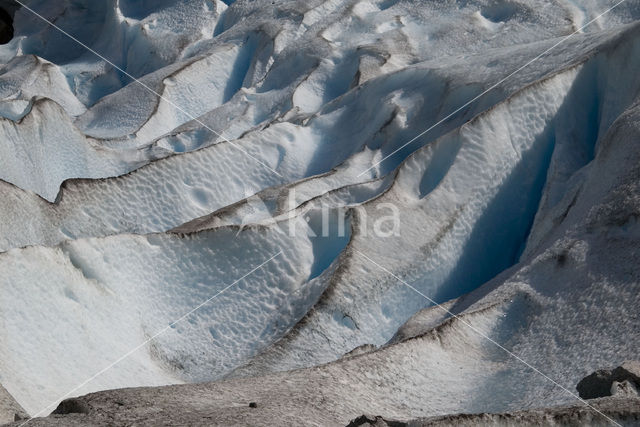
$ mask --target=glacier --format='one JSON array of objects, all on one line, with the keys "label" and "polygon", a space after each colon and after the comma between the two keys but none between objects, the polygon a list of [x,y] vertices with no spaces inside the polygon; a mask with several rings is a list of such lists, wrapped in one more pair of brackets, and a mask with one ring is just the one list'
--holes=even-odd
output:
[{"label": "glacier", "polygon": [[[30,419],[29,424],[78,425],[136,422],[215,425],[343,425],[365,413],[403,420],[459,413],[503,412],[584,403],[576,398],[575,385],[587,372],[637,357],[640,256],[638,145],[640,138],[640,8],[636,2],[513,0],[346,0],[280,1],[161,0],[60,1],[30,0],[13,9],[14,38],[0,49],[0,383],[16,404],[0,405],[0,421],[14,421],[13,414],[45,417],[65,398],[97,392],[62,404],[52,417]],[[592,424],[612,421],[587,405]]]}]

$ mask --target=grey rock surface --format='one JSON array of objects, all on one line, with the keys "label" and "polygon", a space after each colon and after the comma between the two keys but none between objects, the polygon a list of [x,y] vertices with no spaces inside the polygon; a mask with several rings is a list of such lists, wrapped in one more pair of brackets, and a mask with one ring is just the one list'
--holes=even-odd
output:
[{"label": "grey rock surface", "polygon": [[[200,402],[193,401],[193,394],[175,387],[156,389],[139,389],[141,400],[135,403],[129,399],[136,394],[136,389],[96,393],[80,398],[70,400],[60,411],[81,407],[90,411],[86,414],[74,412],[53,414],[46,418],[36,418],[29,421],[29,426],[83,426],[142,425],[165,426],[183,425],[196,426],[248,426],[252,425],[271,426],[296,425],[341,425],[337,423],[326,423],[327,418],[311,413],[307,414],[306,420],[300,419],[296,422],[285,414],[280,418],[274,417],[272,402],[266,402],[253,408],[243,404],[224,406],[213,397],[203,393]],[[605,426],[617,423],[623,426],[640,426],[640,399],[609,397],[590,401],[588,405],[579,404],[501,413],[457,414],[407,420],[399,420],[380,416],[362,415],[345,424],[349,427],[407,427],[452,426],[474,427],[479,426],[520,426],[524,425],[547,426]],[[151,396],[149,392],[158,396],[165,394],[161,401],[151,402],[146,399]],[[21,422],[13,422],[5,427],[19,427]],[[202,386],[192,385],[185,387],[194,388]]]}]

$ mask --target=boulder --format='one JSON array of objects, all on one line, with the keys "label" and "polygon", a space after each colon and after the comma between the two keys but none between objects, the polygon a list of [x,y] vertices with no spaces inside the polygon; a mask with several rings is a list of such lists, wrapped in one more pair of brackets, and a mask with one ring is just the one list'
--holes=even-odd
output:
[{"label": "boulder", "polygon": [[389,420],[379,416],[363,415],[351,421],[346,427],[406,427],[409,425],[407,423],[399,421]]},{"label": "boulder", "polygon": [[596,371],[582,379],[578,384],[576,388],[581,398],[586,399],[591,399],[612,396],[636,397],[640,396],[640,362],[636,361],[625,361],[622,365],[614,369],[610,370],[605,369]]},{"label": "boulder", "polygon": [[576,388],[581,398],[586,399],[591,399],[603,397],[611,395],[611,390],[613,381],[612,376],[612,370],[598,370],[585,377],[577,384]]}]

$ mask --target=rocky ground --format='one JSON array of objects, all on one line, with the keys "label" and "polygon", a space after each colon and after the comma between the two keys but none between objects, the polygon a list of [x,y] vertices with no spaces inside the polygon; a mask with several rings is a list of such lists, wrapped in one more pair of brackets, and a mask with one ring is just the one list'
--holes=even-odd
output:
[{"label": "rocky ground", "polygon": [[[504,413],[459,414],[402,421],[386,419],[379,416],[363,416],[351,422],[348,427],[370,426],[375,427],[416,427],[449,426],[471,427],[480,426],[521,426],[525,425],[534,426],[601,426],[614,425],[584,405],[562,406]],[[635,398],[624,398],[610,397],[590,401],[589,404],[596,408],[616,422],[624,426],[635,426],[640,424],[640,400]]]},{"label": "rocky ground", "polygon": [[[66,414],[53,414],[46,418],[33,419],[27,425],[36,426],[122,426],[126,425],[147,426],[202,426],[221,425],[250,426],[254,425],[271,426],[301,425],[312,426],[345,425],[349,427],[368,426],[376,427],[479,426],[520,426],[524,425],[549,426],[600,426],[615,425],[585,405],[579,404],[503,413],[458,414],[407,420],[400,420],[376,416],[362,415],[348,423],[328,422],[327,418],[310,413],[297,419],[277,418],[273,416],[278,407],[268,400],[255,403],[255,408],[248,402],[239,400],[227,406],[216,401],[215,397],[204,392],[196,405],[192,394],[182,389],[170,388],[166,390],[125,390],[96,394],[73,400],[59,407],[59,411]],[[623,426],[640,426],[640,398],[608,397],[590,400],[589,404]],[[7,427],[17,427],[23,424],[24,420],[5,425]],[[141,402],[135,401],[138,394],[145,397]]]},{"label": "rocky ground", "polygon": [[[632,426],[640,424],[640,395],[636,392],[640,381],[640,362],[628,361],[615,369],[599,370],[584,378],[577,388],[583,398],[593,397],[576,404],[537,408],[534,404],[532,409],[501,413],[456,414],[412,419],[395,419],[377,415],[362,415],[349,420],[354,410],[348,403],[336,400],[344,386],[345,380],[330,374],[330,367],[321,367],[312,372],[299,371],[286,375],[281,374],[245,380],[241,379],[206,384],[112,390],[64,400],[49,417],[31,419],[28,425],[39,426],[168,425],[282,426],[287,425],[326,426],[333,425],[392,427],[447,426],[496,426],[541,425],[549,426],[614,425]],[[19,420],[7,426],[22,426],[26,420]],[[358,379],[350,378],[350,383],[356,383]],[[318,369],[326,371],[319,376]],[[344,360],[349,360],[358,356],[351,356]]]}]

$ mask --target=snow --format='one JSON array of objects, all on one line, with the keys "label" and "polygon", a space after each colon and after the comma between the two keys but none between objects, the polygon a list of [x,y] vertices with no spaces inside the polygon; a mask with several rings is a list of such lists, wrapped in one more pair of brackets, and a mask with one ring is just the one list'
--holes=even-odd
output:
[{"label": "snow", "polygon": [[[22,8],[16,15],[16,38],[0,49],[0,301],[0,382],[32,415],[230,284],[234,286],[74,394],[111,388],[196,382],[261,375],[270,387],[286,374],[312,396],[316,383],[325,385],[335,408],[325,421],[333,424],[375,409],[394,419],[467,411],[498,411],[569,402],[572,397],[527,368],[385,272],[390,271],[570,389],[585,370],[634,356],[637,298],[637,151],[640,43],[639,10],[627,4],[602,17],[596,25],[548,50],[604,9],[608,2],[484,1],[451,2],[365,1],[176,1],[34,2],[28,4],[104,57],[95,56]],[[392,205],[399,211],[399,232],[382,235],[377,228]],[[342,355],[367,343],[380,349],[341,359]],[[274,259],[239,282],[233,282],[278,253]],[[535,58],[539,59],[501,83],[501,79]],[[324,377],[340,382],[337,390],[326,385]],[[283,403],[292,394],[276,386]],[[228,383],[242,389],[245,379]],[[477,102],[458,108],[482,93]]]},{"label": "snow", "polygon": [[[301,317],[324,289],[324,282],[315,280],[331,263],[344,245],[337,241],[330,243],[320,239],[292,239],[282,232],[248,229],[240,233],[232,228],[189,236],[165,235],[132,236],[124,235],[101,239],[78,240],[53,248],[35,247],[8,251],[2,255],[2,281],[3,331],[13,338],[3,346],[2,359],[3,382],[30,412],[47,400],[55,399],[63,388],[72,388],[78,376],[88,377],[109,364],[114,354],[125,353],[280,251],[281,255],[154,340],[150,348],[141,351],[80,392],[124,385],[172,383],[178,381],[200,381],[226,373],[280,335]],[[17,304],[27,293],[33,296],[27,305]],[[34,329],[27,334],[20,333],[26,323]],[[29,372],[19,376],[8,375],[10,371]],[[36,382],[45,386],[33,390],[30,385]],[[207,359],[192,357],[205,354]]]}]

